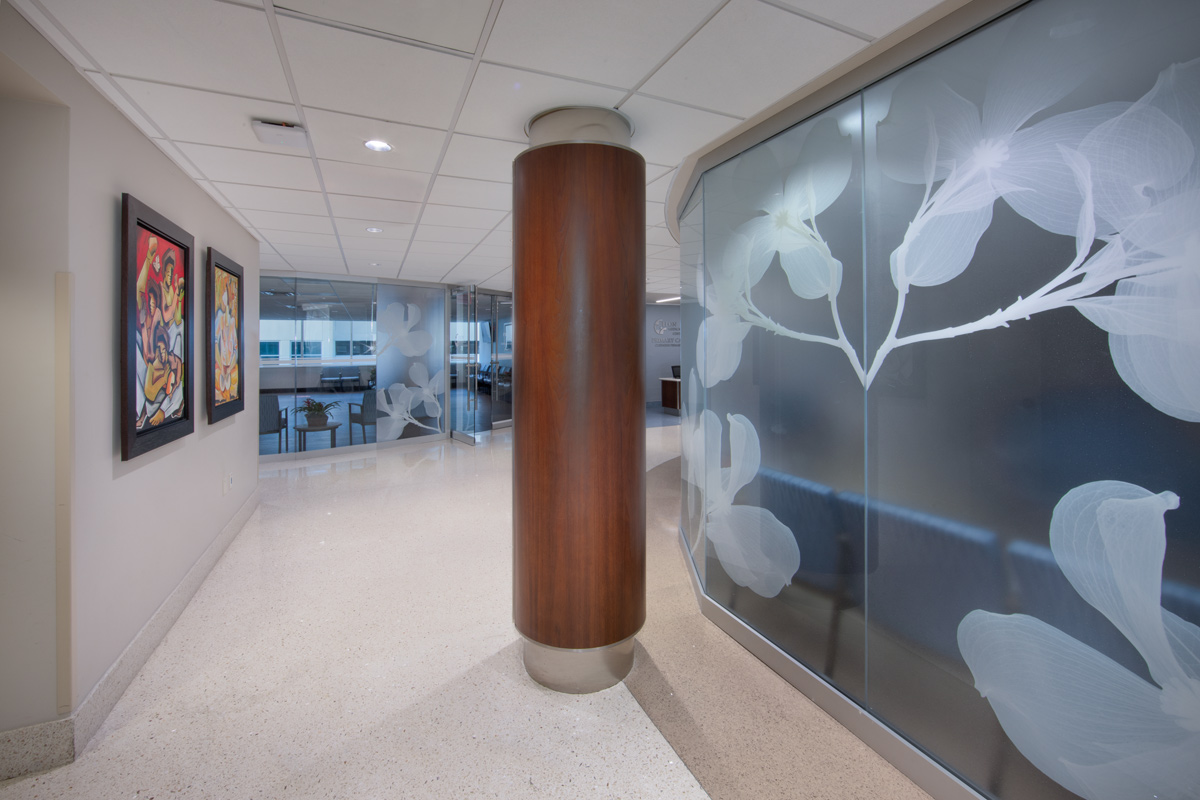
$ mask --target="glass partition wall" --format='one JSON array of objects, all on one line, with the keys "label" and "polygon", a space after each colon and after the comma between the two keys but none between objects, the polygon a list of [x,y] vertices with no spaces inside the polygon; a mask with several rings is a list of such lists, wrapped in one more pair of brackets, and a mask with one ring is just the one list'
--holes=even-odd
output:
[{"label": "glass partition wall", "polygon": [[983,794],[1004,798],[1193,798],[1200,783],[1200,371],[1200,38],[1200,9],[1194,3],[1036,0],[706,173],[680,222],[685,340],[697,345],[684,359],[683,531],[708,596]]},{"label": "glass partition wall", "polygon": [[260,278],[260,406],[259,451],[262,456],[384,442],[445,433],[446,292],[443,288],[370,282],[340,281],[265,275]]}]

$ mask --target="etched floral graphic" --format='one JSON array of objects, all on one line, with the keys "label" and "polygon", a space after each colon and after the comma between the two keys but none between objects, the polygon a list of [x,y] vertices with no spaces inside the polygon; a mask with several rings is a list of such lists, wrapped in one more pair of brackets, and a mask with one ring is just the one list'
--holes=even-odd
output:
[{"label": "etched floral graphic", "polygon": [[414,304],[389,303],[379,317],[377,323],[376,353],[377,359],[393,347],[405,356],[412,357],[423,356],[433,346],[434,338],[429,332],[415,329],[421,318],[421,311],[418,305]]},{"label": "etched floral graphic", "polygon": [[[731,378],[741,361],[743,342],[755,326],[782,337],[835,347],[843,351],[863,386],[869,388],[889,355],[898,348],[1006,326],[1043,312],[1072,307],[1109,334],[1113,363],[1131,389],[1164,413],[1190,421],[1200,420],[1200,240],[1195,221],[1200,218],[1200,60],[1169,66],[1146,95],[1132,103],[1108,103],[1033,120],[1080,81],[1070,42],[1077,34],[1070,30],[1057,36],[1056,48],[1031,52],[1032,45],[1015,48],[990,84],[980,108],[938,79],[917,70],[895,87],[890,111],[877,128],[878,165],[891,180],[923,186],[923,196],[888,263],[897,298],[887,334],[872,354],[860,354],[844,332],[837,307],[843,267],[819,232],[818,217],[845,189],[852,165],[850,142],[830,117],[811,124],[790,168],[780,167],[774,150],[762,145],[742,155],[733,172],[734,193],[765,184],[757,205],[747,199],[753,216],[724,238],[721,257],[708,260],[708,283],[701,294],[706,312],[696,347],[701,381],[706,388]],[[1075,256],[1043,285],[976,320],[936,330],[900,334],[907,297],[912,291],[949,282],[967,270],[999,200],[1046,231],[1074,238]],[[760,311],[751,295],[777,254],[793,294],[806,299],[828,298],[835,337],[790,329]]]},{"label": "etched floral graphic", "polygon": [[[442,407],[439,398],[445,391],[444,371],[440,370],[431,378],[425,363],[417,362],[410,367],[409,376],[415,386],[398,383],[393,384],[385,390],[377,390],[378,428],[378,437],[380,441],[399,439],[407,426],[411,424],[435,432],[441,432]],[[418,420],[418,410],[421,416],[434,419],[437,424],[432,426]]]},{"label": "etched floral graphic", "polygon": [[1077,487],[1060,499],[1051,518],[1050,547],[1063,573],[1082,598],[1108,618],[1144,658],[1154,683],[1147,682],[1102,654],[1042,621],[1026,615],[1000,615],[976,609],[964,618],[958,629],[958,645],[975,679],[977,689],[988,700],[1009,738],[1032,763],[1060,784],[1088,800],[1125,800],[1132,797],[1192,798],[1200,781],[1200,629],[1161,607],[1161,575],[1166,543],[1164,513],[1179,506],[1179,498],[1172,491],[1155,494],[1127,482],[1101,481]]},{"label": "etched floral graphic", "polygon": [[768,510],[759,507],[733,504],[737,492],[753,480],[760,467],[761,453],[758,435],[750,421],[742,415],[729,415],[730,467],[722,468],[722,424],[715,413],[707,409],[697,415],[687,417],[682,433],[685,460],[688,465],[687,480],[699,488],[704,512],[705,532],[723,568],[735,582],[765,597],[775,597],[799,569],[800,553],[793,533]]}]

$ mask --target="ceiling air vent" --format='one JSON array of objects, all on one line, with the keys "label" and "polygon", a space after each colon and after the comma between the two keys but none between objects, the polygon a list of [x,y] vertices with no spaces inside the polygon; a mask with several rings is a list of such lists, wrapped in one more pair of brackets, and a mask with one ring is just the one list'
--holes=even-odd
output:
[{"label": "ceiling air vent", "polygon": [[251,125],[254,132],[259,141],[267,144],[303,148],[307,147],[306,132],[304,128],[291,123],[260,120],[253,120]]}]

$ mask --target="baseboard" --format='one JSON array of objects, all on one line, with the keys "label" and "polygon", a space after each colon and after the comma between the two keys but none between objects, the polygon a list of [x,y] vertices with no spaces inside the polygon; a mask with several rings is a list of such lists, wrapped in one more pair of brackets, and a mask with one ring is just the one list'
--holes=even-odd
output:
[{"label": "baseboard", "polygon": [[225,551],[259,505],[261,492],[256,488],[184,577],[180,583],[164,601],[74,712],[62,719],[0,732],[0,780],[45,770],[71,762],[82,753],[121,697],[174,624]]}]

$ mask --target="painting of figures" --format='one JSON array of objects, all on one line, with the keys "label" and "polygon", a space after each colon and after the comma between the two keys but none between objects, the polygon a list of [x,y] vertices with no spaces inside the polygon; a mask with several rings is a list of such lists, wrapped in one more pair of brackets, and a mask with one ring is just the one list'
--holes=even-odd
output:
[{"label": "painting of figures", "polygon": [[210,425],[244,409],[244,398],[242,386],[243,368],[243,268],[210,246],[207,261],[208,312],[206,317],[207,345],[206,356],[209,387],[206,397],[206,403]]},{"label": "painting of figures", "polygon": [[190,404],[191,372],[191,319],[189,295],[193,240],[190,235],[128,194],[123,196],[123,225],[121,381],[121,427],[122,461],[190,433],[193,427]]}]

